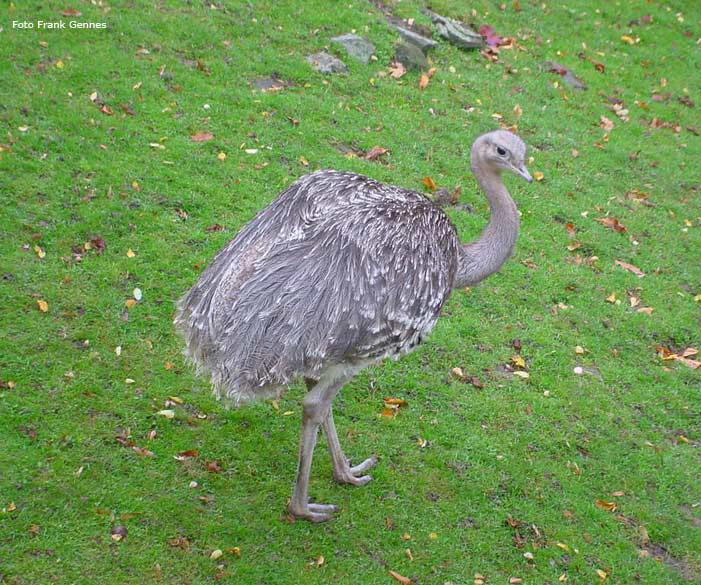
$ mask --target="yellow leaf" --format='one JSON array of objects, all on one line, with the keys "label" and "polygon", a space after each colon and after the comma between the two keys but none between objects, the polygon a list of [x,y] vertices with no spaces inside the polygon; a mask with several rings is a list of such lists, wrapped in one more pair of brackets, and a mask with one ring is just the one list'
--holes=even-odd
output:
[{"label": "yellow leaf", "polygon": [[635,40],[631,37],[628,35],[622,35],[621,38],[621,40],[631,45],[635,44]]},{"label": "yellow leaf", "polygon": [[169,400],[181,405],[184,403],[183,399],[177,396],[168,396]]},{"label": "yellow leaf", "polygon": [[127,250],[126,255],[128,258],[132,258],[136,256],[135,252],[134,252],[131,248]]},{"label": "yellow leaf", "polygon": [[210,555],[210,559],[215,560],[219,559],[223,555],[223,551],[220,549],[215,549]]},{"label": "yellow leaf", "polygon": [[600,569],[596,569],[596,572],[598,576],[599,576],[601,580],[605,580],[607,578],[608,574],[604,571]]},{"label": "yellow leaf", "polygon": [[129,309],[133,307],[137,304],[137,301],[134,299],[127,299],[125,302],[125,306]]},{"label": "yellow leaf", "polygon": [[58,68],[60,69],[64,67],[64,63],[62,60],[58,60],[55,64],[56,68]]},{"label": "yellow leaf", "polygon": [[530,374],[528,372],[524,371],[514,371],[513,374],[524,379],[528,379],[530,376]]},{"label": "yellow leaf", "polygon": [[432,533],[429,533],[429,538],[433,540],[434,540],[438,539],[438,535],[434,532],[430,532]]},{"label": "yellow leaf", "polygon": [[41,312],[47,312],[49,311],[49,307],[47,302],[43,300],[37,300],[38,307]]},{"label": "yellow leaf", "polygon": [[524,360],[519,354],[515,355],[511,358],[512,363],[521,368],[526,368],[526,364]]},{"label": "yellow leaf", "polygon": [[321,555],[316,559],[315,563],[317,566],[321,566],[323,565],[325,561],[325,557],[322,555]]},{"label": "yellow leaf", "polygon": [[308,161],[304,156],[300,156],[299,159],[302,165],[305,166],[309,166],[309,162]]},{"label": "yellow leaf", "polygon": [[132,181],[131,185],[134,189],[138,190],[140,189],[140,185],[139,185],[138,181],[134,180],[135,181]]},{"label": "yellow leaf", "polygon": [[606,301],[611,303],[615,303],[617,299],[616,296],[615,292],[612,292],[610,296],[606,297]]},{"label": "yellow leaf", "polygon": [[544,179],[544,175],[543,173],[539,171],[535,171],[534,173],[533,171],[533,178],[537,181],[541,181]]},{"label": "yellow leaf", "polygon": [[559,542],[555,545],[562,549],[569,552],[570,548],[568,545]]},{"label": "yellow leaf", "polygon": [[577,345],[575,348],[575,353],[578,354],[583,354],[585,353],[585,349],[581,346]]},{"label": "yellow leaf", "polygon": [[219,154],[218,152],[217,158],[222,161],[226,159],[226,154],[224,152],[220,152]]},{"label": "yellow leaf", "polygon": [[46,256],[45,252],[40,246],[36,245],[34,245],[34,248],[33,248],[39,258],[42,259]]}]

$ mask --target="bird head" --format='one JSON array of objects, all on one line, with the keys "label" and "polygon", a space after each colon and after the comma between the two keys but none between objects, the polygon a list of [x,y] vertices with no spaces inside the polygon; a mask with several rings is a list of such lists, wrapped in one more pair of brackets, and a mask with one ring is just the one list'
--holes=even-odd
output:
[{"label": "bird head", "polygon": [[525,160],[527,149],[526,145],[517,135],[505,130],[496,130],[479,136],[473,144],[471,155],[474,169],[476,165],[482,168],[486,168],[496,173],[504,171],[510,171],[522,177],[530,183],[532,178],[525,165]]}]

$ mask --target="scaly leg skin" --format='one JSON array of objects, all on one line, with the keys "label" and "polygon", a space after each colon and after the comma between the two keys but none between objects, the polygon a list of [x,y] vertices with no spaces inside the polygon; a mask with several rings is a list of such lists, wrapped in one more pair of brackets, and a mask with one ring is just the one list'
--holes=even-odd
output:
[{"label": "scaly leg skin", "polygon": [[309,391],[303,401],[302,427],[297,478],[296,484],[288,508],[289,512],[295,517],[309,520],[313,522],[322,522],[330,519],[336,510],[336,506],[309,502],[308,493],[309,478],[314,450],[317,439],[319,427],[326,419],[330,410],[333,399],[347,378],[341,379],[327,378],[315,383],[311,379],[307,381]]},{"label": "scaly leg skin", "polygon": [[363,485],[372,480],[372,476],[368,475],[363,475],[363,472],[372,467],[378,462],[377,458],[373,456],[369,458],[357,465],[351,467],[348,460],[343,451],[337,433],[333,417],[332,409],[329,409],[328,414],[321,425],[326,436],[333,464],[333,479],[339,483],[345,483],[357,486]]}]

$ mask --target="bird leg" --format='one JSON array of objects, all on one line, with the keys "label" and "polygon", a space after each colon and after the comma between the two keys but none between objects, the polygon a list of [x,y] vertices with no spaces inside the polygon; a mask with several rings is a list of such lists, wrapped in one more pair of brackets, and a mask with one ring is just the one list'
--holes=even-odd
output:
[{"label": "bird leg", "polygon": [[319,426],[324,422],[329,413],[333,399],[347,379],[331,379],[321,380],[312,387],[303,400],[302,426],[298,468],[296,484],[288,508],[289,512],[295,517],[302,518],[315,522],[322,522],[328,520],[336,510],[336,506],[313,503],[308,502],[308,486],[314,448],[316,444]]},{"label": "bird leg", "polygon": [[373,456],[355,466],[351,467],[348,459],[343,452],[337,433],[333,417],[332,407],[330,408],[327,416],[321,425],[326,436],[333,464],[333,476],[336,481],[340,483],[346,483],[358,486],[368,483],[373,478],[369,475],[362,475],[362,473],[373,466],[377,463],[377,458]]}]

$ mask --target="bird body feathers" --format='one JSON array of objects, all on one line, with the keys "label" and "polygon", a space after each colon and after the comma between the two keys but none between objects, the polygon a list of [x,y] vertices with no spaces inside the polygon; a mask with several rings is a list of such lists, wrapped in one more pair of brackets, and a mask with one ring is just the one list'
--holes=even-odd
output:
[{"label": "bird body feathers", "polygon": [[217,255],[189,292],[179,301],[175,322],[186,341],[186,353],[202,371],[210,372],[216,394],[237,403],[271,395],[298,375],[317,380],[329,369],[345,363],[351,370],[388,356],[397,357],[412,350],[435,325],[442,306],[454,285],[460,244],[454,227],[443,211],[421,194],[352,173],[324,170],[301,177],[251,220]]}]

